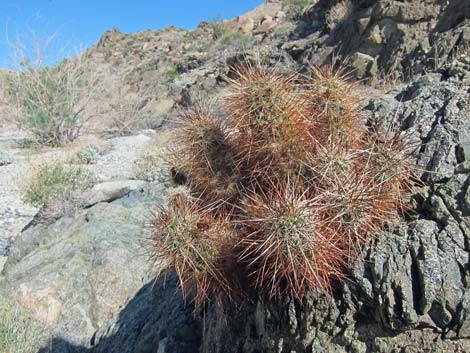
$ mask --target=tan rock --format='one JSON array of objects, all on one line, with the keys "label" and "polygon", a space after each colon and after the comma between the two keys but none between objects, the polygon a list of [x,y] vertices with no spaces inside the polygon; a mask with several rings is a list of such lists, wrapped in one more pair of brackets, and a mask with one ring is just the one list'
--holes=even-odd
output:
[{"label": "tan rock", "polygon": [[261,24],[252,32],[255,34],[262,34],[267,32],[274,28],[277,24],[273,20],[271,16],[265,16],[261,22]]},{"label": "tan rock", "polygon": [[165,114],[169,112],[172,108],[174,104],[174,100],[173,100],[169,98],[163,98],[156,103],[152,110],[152,113],[156,116],[160,116]]},{"label": "tan rock", "polygon": [[241,20],[237,27],[237,29],[246,34],[250,34],[253,30],[255,25],[254,20],[251,18],[246,18],[248,19]]},{"label": "tan rock", "polygon": [[369,42],[372,44],[381,44],[382,42],[382,37],[380,29],[378,25],[375,25],[370,32],[369,36],[367,38],[368,42]]},{"label": "tan rock", "polygon": [[369,24],[370,20],[370,18],[362,18],[357,21],[359,32],[361,34],[363,34],[366,29],[368,24]]},{"label": "tan rock", "polygon": [[277,11],[274,16],[274,18],[277,22],[278,21],[282,20],[286,18],[286,13],[283,11]]},{"label": "tan rock", "polygon": [[83,196],[86,206],[91,206],[96,204],[100,202],[110,202],[116,199],[120,198],[129,193],[140,188],[145,185],[145,181],[133,180],[118,180],[116,181],[110,181],[101,183],[96,185],[90,190],[86,192]]}]

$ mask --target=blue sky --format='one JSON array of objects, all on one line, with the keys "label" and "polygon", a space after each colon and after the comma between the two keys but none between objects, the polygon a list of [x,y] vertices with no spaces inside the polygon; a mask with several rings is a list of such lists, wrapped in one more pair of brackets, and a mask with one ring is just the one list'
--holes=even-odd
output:
[{"label": "blue sky", "polygon": [[[48,48],[44,52],[47,57],[46,61],[57,60],[64,56],[74,54],[81,47],[85,48],[95,43],[104,31],[115,27],[126,33],[141,31],[147,29],[159,29],[172,25],[187,29],[195,29],[200,21],[218,18],[233,18],[261,4],[264,0],[232,0],[228,1],[218,0],[146,0],[122,1],[98,0],[92,1],[68,0],[6,1],[0,0],[0,67],[12,67],[12,53],[9,43],[16,45],[18,37],[26,47],[30,47],[33,41],[38,42],[40,46]],[[47,38],[53,37],[51,42],[47,44]],[[34,41],[31,32],[37,37]]]}]

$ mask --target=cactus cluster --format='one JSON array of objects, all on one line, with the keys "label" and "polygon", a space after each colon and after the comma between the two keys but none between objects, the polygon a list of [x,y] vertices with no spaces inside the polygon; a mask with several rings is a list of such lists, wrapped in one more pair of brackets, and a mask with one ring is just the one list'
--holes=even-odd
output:
[{"label": "cactus cluster", "polygon": [[314,290],[330,292],[335,282],[345,280],[348,263],[359,254],[360,248],[380,233],[389,221],[397,219],[406,207],[412,181],[411,144],[399,133],[384,132],[382,128],[367,126],[365,117],[359,106],[361,98],[355,92],[355,83],[348,81],[340,70],[311,68],[311,74],[285,73],[259,65],[247,65],[235,69],[235,75],[229,81],[230,95],[224,99],[222,108],[217,111],[199,103],[183,113],[183,125],[169,154],[168,161],[175,182],[186,186],[176,188],[169,198],[168,204],[161,208],[153,220],[150,240],[152,257],[160,271],[175,269],[183,294],[191,294],[197,308],[212,299],[222,301],[257,294],[266,295],[273,301],[287,297],[299,300]]}]

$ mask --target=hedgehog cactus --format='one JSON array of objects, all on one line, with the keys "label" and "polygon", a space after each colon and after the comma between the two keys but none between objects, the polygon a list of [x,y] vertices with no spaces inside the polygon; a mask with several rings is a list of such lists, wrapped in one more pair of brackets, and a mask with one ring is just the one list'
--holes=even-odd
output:
[{"label": "hedgehog cactus", "polygon": [[225,298],[240,298],[242,293],[267,294],[273,301],[287,297],[300,300],[314,290],[331,292],[334,282],[346,279],[345,270],[350,260],[359,254],[360,248],[380,233],[389,221],[397,218],[404,209],[411,189],[412,169],[410,143],[398,133],[381,134],[378,129],[367,128],[364,116],[359,108],[360,99],[354,93],[355,84],[347,81],[342,71],[312,69],[312,75],[286,74],[258,65],[236,68],[235,78],[229,80],[230,95],[225,99],[224,116],[218,116],[201,103],[183,113],[183,126],[169,155],[170,165],[187,184],[188,192],[175,198],[157,214],[153,224],[151,240],[153,257],[165,260],[158,266],[161,271],[175,268],[183,294],[193,290],[197,310],[210,298],[222,303]]}]

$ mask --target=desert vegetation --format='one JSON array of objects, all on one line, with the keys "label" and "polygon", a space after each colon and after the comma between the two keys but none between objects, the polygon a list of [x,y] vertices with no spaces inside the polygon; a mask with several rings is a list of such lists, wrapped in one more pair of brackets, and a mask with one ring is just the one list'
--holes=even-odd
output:
[{"label": "desert vegetation", "polygon": [[20,127],[30,132],[38,144],[44,145],[61,146],[69,143],[78,138],[85,122],[82,115],[86,103],[90,95],[89,87],[94,85],[85,81],[83,63],[81,59],[65,61],[55,67],[44,67],[40,61],[34,63],[24,57],[21,63],[21,70],[15,72],[9,79],[9,91],[16,109],[16,121]]},{"label": "desert vegetation", "polygon": [[315,290],[330,292],[336,283],[347,279],[346,270],[349,263],[359,257],[361,248],[381,233],[390,222],[400,217],[407,208],[407,201],[412,185],[413,168],[410,159],[414,146],[391,126],[369,126],[360,108],[360,98],[355,92],[355,85],[342,70],[311,68],[310,74],[282,73],[259,64],[250,64],[234,69],[236,73],[229,83],[231,94],[224,100],[222,109],[216,110],[201,102],[182,113],[182,126],[167,159],[175,184],[185,184],[170,194],[168,203],[156,215],[149,240],[152,260],[163,262],[158,271],[175,269],[183,294],[191,294],[197,311],[209,298],[221,303],[226,299],[241,298],[256,292],[278,301],[287,297],[298,300]]},{"label": "desert vegetation", "polygon": [[99,159],[103,153],[103,149],[100,145],[94,144],[89,144],[82,147],[77,151],[72,159],[72,161],[76,162],[78,164],[96,164]]},{"label": "desert vegetation", "polygon": [[[142,108],[147,100],[149,99],[150,95],[143,92],[138,92],[134,95],[126,96],[126,92],[121,88],[118,89],[117,98],[110,105],[112,113],[111,115],[110,113],[111,119],[109,126],[104,130],[112,136],[124,136],[129,135],[143,127],[143,119]],[[169,70],[168,76],[175,75],[175,72]],[[179,73],[175,71],[177,75],[172,78],[175,78]]]},{"label": "desert vegetation", "polygon": [[43,163],[33,168],[31,172],[24,188],[24,197],[27,202],[36,205],[43,205],[50,201],[69,197],[75,192],[84,190],[92,186],[95,180],[92,174],[80,167],[65,164],[63,161],[57,160]]}]

